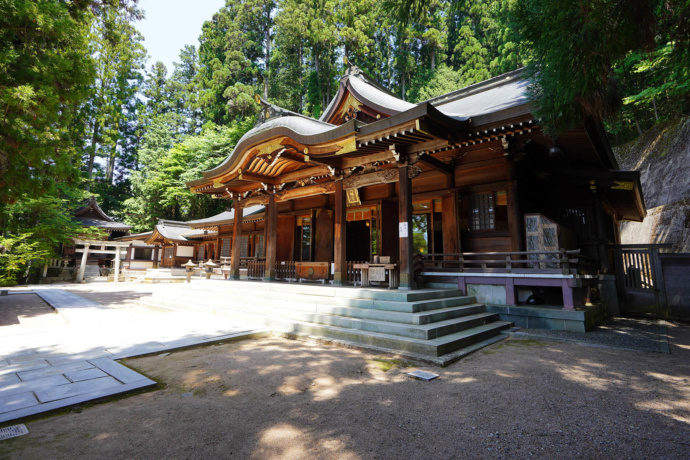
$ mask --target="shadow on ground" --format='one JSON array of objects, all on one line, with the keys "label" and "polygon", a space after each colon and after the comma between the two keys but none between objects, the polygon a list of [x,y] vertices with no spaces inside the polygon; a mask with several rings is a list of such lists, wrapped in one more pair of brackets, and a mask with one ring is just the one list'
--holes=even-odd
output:
[{"label": "shadow on ground", "polygon": [[690,448],[690,327],[670,326],[671,355],[585,347],[573,344],[511,338],[477,353],[445,369],[420,367],[441,374],[434,382],[413,381],[404,375],[418,365],[371,353],[273,337],[199,348],[166,355],[129,359],[125,363],[168,386],[164,390],[89,408],[83,412],[29,423],[30,435],[8,441],[0,447],[9,458],[32,458],[45,456],[119,458],[128,457],[225,458],[229,457],[270,459],[307,457],[326,458],[581,458],[687,458]]}]

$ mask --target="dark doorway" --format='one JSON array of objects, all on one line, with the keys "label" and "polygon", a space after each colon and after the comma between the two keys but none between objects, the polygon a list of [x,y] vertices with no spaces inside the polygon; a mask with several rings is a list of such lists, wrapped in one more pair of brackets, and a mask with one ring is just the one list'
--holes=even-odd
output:
[{"label": "dark doorway", "polygon": [[370,261],[370,228],[368,220],[361,220],[347,222],[347,232],[346,255],[346,259],[349,261]]}]

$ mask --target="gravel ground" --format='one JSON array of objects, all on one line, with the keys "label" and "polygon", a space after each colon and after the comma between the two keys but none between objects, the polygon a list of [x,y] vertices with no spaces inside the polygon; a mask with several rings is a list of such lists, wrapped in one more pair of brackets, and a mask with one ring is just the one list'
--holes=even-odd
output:
[{"label": "gravel ground", "polygon": [[560,340],[594,346],[649,352],[669,353],[668,336],[669,328],[673,329],[677,324],[662,320],[637,319],[629,318],[610,318],[592,330],[584,334],[575,332],[563,331],[553,331],[525,328],[511,334],[515,336],[529,337],[539,339]]},{"label": "gravel ground", "polygon": [[[535,458],[562,459],[657,458],[682,459],[690,457],[690,326],[674,326],[670,328],[671,354],[643,353],[513,337],[478,352],[444,369],[420,366],[373,353],[275,337],[198,348],[169,354],[126,360],[126,364],[161,382],[162,389],[28,422],[29,435],[0,442],[0,457],[21,459],[48,458],[252,458],[263,459],[322,458],[412,458]],[[405,374],[416,368],[441,374],[430,383],[409,379]]]}]

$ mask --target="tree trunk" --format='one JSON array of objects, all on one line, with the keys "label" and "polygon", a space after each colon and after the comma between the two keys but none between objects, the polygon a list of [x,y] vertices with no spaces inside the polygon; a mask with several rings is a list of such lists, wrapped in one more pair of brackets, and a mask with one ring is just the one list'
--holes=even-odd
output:
[{"label": "tree trunk", "polygon": [[85,188],[87,192],[90,191],[90,187],[91,183],[94,165],[96,153],[97,143],[100,127],[100,122],[97,116],[94,125],[93,132],[92,134],[91,145],[88,164],[87,168],[87,176],[88,180]]},{"label": "tree trunk", "polygon": [[643,132],[641,128],[639,123],[636,118],[634,118],[635,124],[637,128],[638,134],[641,135],[643,134]]},{"label": "tree trunk", "polygon": [[658,122],[659,119],[658,114],[657,108],[656,104],[655,99],[656,98],[652,97],[652,102],[654,110],[655,120],[656,121]]},{"label": "tree trunk", "polygon": [[[302,69],[302,59],[303,49],[300,41],[300,44],[298,50],[298,68]],[[302,91],[299,91],[299,109],[300,113],[302,113],[304,109],[303,104],[303,95]],[[303,75],[301,70],[300,71],[300,86],[303,87]]]},{"label": "tree trunk", "polygon": [[435,68],[436,54],[436,48],[434,47],[432,47],[431,58],[431,69],[433,72]]},{"label": "tree trunk", "polygon": [[268,102],[269,77],[270,73],[270,55],[271,51],[270,34],[270,27],[266,27],[265,34],[265,41],[266,41],[265,45],[266,49],[265,60],[265,66],[264,89],[264,99]]},{"label": "tree trunk", "polygon": [[317,77],[317,84],[319,89],[320,97],[320,98],[323,102],[323,88],[321,84],[320,73],[319,56],[317,51],[315,54],[314,52],[315,62],[315,70]]}]

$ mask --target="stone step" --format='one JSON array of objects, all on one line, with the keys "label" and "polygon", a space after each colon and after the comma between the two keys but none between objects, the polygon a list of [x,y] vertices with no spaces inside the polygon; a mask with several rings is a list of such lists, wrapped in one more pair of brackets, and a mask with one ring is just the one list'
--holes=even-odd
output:
[{"label": "stone step", "polygon": [[[179,298],[180,296],[195,298],[206,298],[210,301],[217,302],[220,295],[231,296],[233,300],[240,299],[247,303],[262,303],[267,299],[278,300],[282,302],[293,302],[308,305],[334,305],[344,307],[362,308],[405,313],[415,313],[471,304],[476,302],[475,297],[458,296],[456,290],[448,290],[446,297],[414,301],[397,301],[350,297],[336,297],[317,295],[306,293],[289,291],[285,292],[257,289],[253,290],[245,288],[229,290],[227,281],[221,287],[210,285],[204,290],[202,283],[198,283],[190,285],[186,284],[182,287],[154,293],[155,297]],[[269,283],[257,284],[260,288]],[[452,296],[448,294],[457,294]]]},{"label": "stone step", "polygon": [[365,308],[343,307],[338,306],[322,305],[317,306],[318,313],[356,318],[377,320],[416,325],[430,324],[439,321],[461,317],[477,313],[481,313],[485,311],[484,305],[476,303],[468,304],[462,302],[459,306],[449,307],[422,313],[411,313]]},{"label": "stone step", "polygon": [[[203,299],[209,304],[219,307],[232,308],[241,305],[245,305],[275,307],[278,302],[281,310],[288,309],[321,314],[342,316],[354,318],[376,320],[417,325],[428,324],[472,314],[484,312],[484,306],[476,303],[469,303],[475,299],[471,297],[457,297],[430,301],[426,301],[424,308],[436,307],[436,309],[417,313],[396,311],[378,308],[378,301],[369,301],[355,302],[353,307],[351,302],[339,302],[343,299],[326,299],[307,296],[285,296],[281,298],[246,297],[219,298],[217,293],[208,293],[195,292],[194,294],[175,290],[154,293],[153,299],[158,299],[162,302],[169,301],[175,303],[186,302],[190,304],[204,304]],[[407,310],[415,310],[418,303],[411,303]],[[406,309],[400,306],[399,310]]]},{"label": "stone step", "polygon": [[314,296],[334,298],[409,302],[462,296],[462,291],[455,289],[424,289],[408,291],[402,290],[391,290],[383,288],[337,287],[307,283],[264,282],[260,281],[214,280],[199,280],[185,286],[188,291],[197,291],[206,292],[213,291],[238,293],[246,292],[256,296],[267,296],[266,292],[276,292],[280,294],[299,294],[305,296]]},{"label": "stone step", "polygon": [[[395,313],[361,309],[349,309],[345,311],[341,308],[325,305],[314,308],[310,306],[288,302],[273,304],[256,303],[254,298],[251,303],[245,303],[249,299],[235,300],[217,300],[212,305],[187,296],[178,298],[154,297],[145,301],[146,306],[165,307],[180,310],[188,310],[215,315],[220,311],[250,312],[254,314],[297,321],[370,331],[422,339],[431,339],[496,320],[498,315],[485,312],[483,305],[477,305],[470,308],[463,308],[451,315],[451,311],[445,313],[451,317],[421,324],[419,322],[430,319],[407,313],[406,318],[394,317]],[[379,314],[375,318],[351,316],[353,312]]]},{"label": "stone step", "polygon": [[[300,321],[282,317],[263,315],[253,311],[223,309],[208,307],[205,312],[224,317],[230,317],[276,330],[282,332],[328,339],[394,353],[400,353],[421,359],[429,360],[437,364],[443,365],[448,361],[438,358],[497,336],[501,330],[509,328],[512,323],[501,321],[494,321],[469,328],[431,339],[416,338],[354,328]],[[151,299],[141,302],[148,305]]]}]

